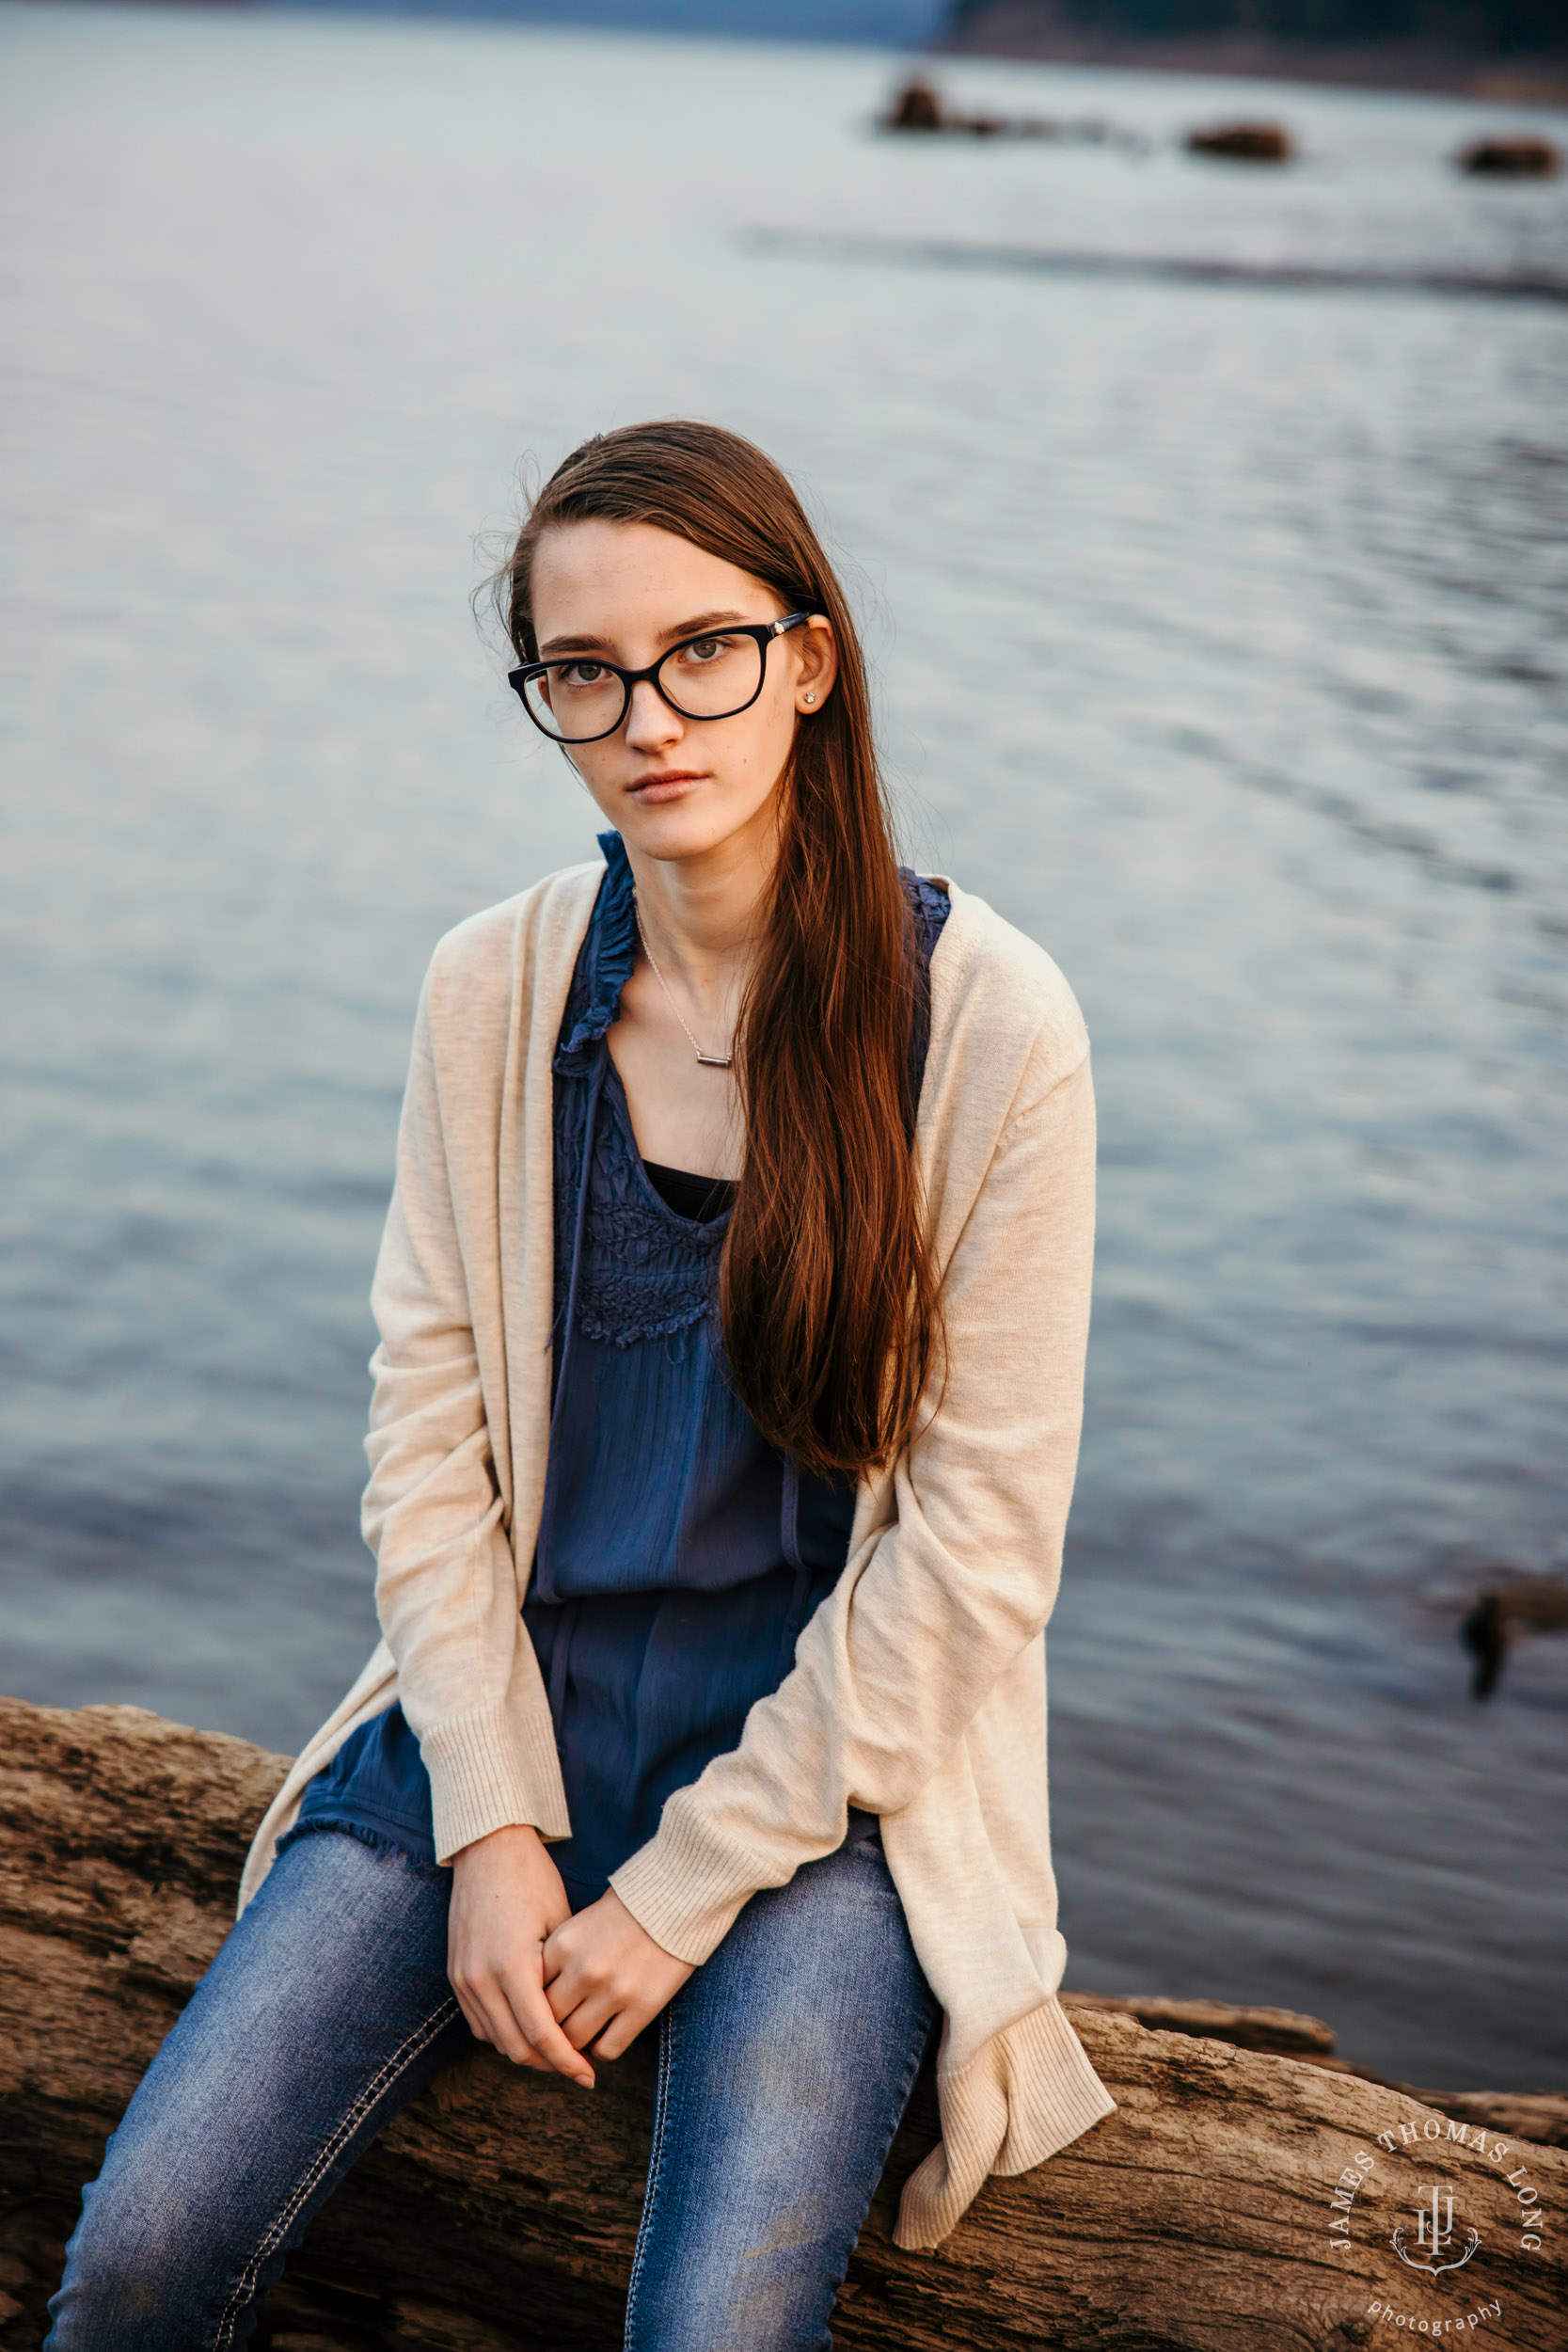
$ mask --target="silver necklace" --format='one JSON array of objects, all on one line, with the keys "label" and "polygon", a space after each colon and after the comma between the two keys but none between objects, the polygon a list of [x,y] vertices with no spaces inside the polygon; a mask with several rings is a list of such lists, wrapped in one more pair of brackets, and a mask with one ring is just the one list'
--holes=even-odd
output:
[{"label": "silver necklace", "polygon": [[634,921],[640,942],[657,979],[679,1024],[691,1045],[698,1063],[704,1066],[726,1069],[732,1067],[733,1052],[710,1054],[704,1051],[682,1013],[654,955],[641,926],[640,913],[634,898]]}]

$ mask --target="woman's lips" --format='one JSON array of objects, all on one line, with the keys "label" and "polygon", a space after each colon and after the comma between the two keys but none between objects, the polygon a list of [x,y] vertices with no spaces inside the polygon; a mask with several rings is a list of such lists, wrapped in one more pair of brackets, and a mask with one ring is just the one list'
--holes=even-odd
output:
[{"label": "woman's lips", "polygon": [[627,787],[630,793],[648,803],[657,804],[682,798],[690,786],[702,779],[701,771],[667,771],[654,772],[635,779]]}]

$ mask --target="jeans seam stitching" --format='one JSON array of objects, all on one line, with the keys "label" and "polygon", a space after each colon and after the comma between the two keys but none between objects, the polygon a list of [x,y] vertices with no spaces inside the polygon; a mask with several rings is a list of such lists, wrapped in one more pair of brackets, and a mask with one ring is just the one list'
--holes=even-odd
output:
[{"label": "jeans seam stitching", "polygon": [[646,2259],[652,2213],[655,2206],[665,2145],[676,2025],[673,2010],[667,2010],[663,2023],[649,2172],[630,2280],[628,2285],[625,2342],[627,2348],[632,2345],[638,2296]]},{"label": "jeans seam stitching", "polygon": [[321,2177],[332,2165],[366,2114],[448,2023],[460,2012],[455,1998],[450,1996],[393,2053],[360,2093],[297,2186],[291,2200],[275,2220],[250,2256],[223,2312],[212,2352],[221,2352],[230,2340],[233,2321],[251,2295],[254,2275],[286,2234],[292,2220]]}]

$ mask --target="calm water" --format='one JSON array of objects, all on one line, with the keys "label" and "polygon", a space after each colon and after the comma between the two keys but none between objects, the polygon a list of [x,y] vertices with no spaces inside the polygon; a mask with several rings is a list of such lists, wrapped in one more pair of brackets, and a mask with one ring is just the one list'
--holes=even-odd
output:
[{"label": "calm water", "polygon": [[[509,520],[521,456],[547,466],[583,431],[652,412],[699,411],[754,433],[808,482],[867,611],[909,842],[1051,946],[1079,991],[1096,1042],[1104,1131],[1101,1253],[1085,1454],[1053,1650],[1054,1811],[1073,1982],[1294,2003],[1330,2016],[1351,2053],[1418,2081],[1532,2087],[1564,2081],[1568,1639],[1523,1647],[1490,1707],[1470,1704],[1453,1619],[1484,1560],[1528,1571],[1568,1556],[1568,308],[1388,290],[1308,293],[938,266],[840,238],[1420,273],[1562,269],[1568,188],[1470,185],[1445,160],[1483,116],[1453,104],[970,64],[950,87],[1005,107],[1113,119],[1148,149],[903,147],[866,135],[896,64],[877,55],[321,17],[8,8],[0,16],[5,163],[6,985],[3,1236],[5,1687],[43,1701],[132,1700],[288,1748],[327,1708],[373,1638],[356,1517],[372,1270],[418,978],[443,927],[590,847],[592,815],[556,758],[535,749],[467,612],[477,532]],[[1252,174],[1185,158],[1180,129],[1237,110],[1284,114],[1306,143],[1297,170]]]}]

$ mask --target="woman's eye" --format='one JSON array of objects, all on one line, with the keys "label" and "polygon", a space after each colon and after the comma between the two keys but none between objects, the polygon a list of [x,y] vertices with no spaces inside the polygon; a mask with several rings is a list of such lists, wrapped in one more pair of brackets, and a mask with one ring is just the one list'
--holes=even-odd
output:
[{"label": "woman's eye", "polygon": [[562,665],[556,674],[561,683],[567,686],[587,687],[595,685],[601,681],[605,674],[603,666],[593,662],[579,662]]},{"label": "woman's eye", "polygon": [[701,664],[710,663],[729,650],[730,641],[719,638],[705,638],[693,642],[683,649],[684,658]]}]

